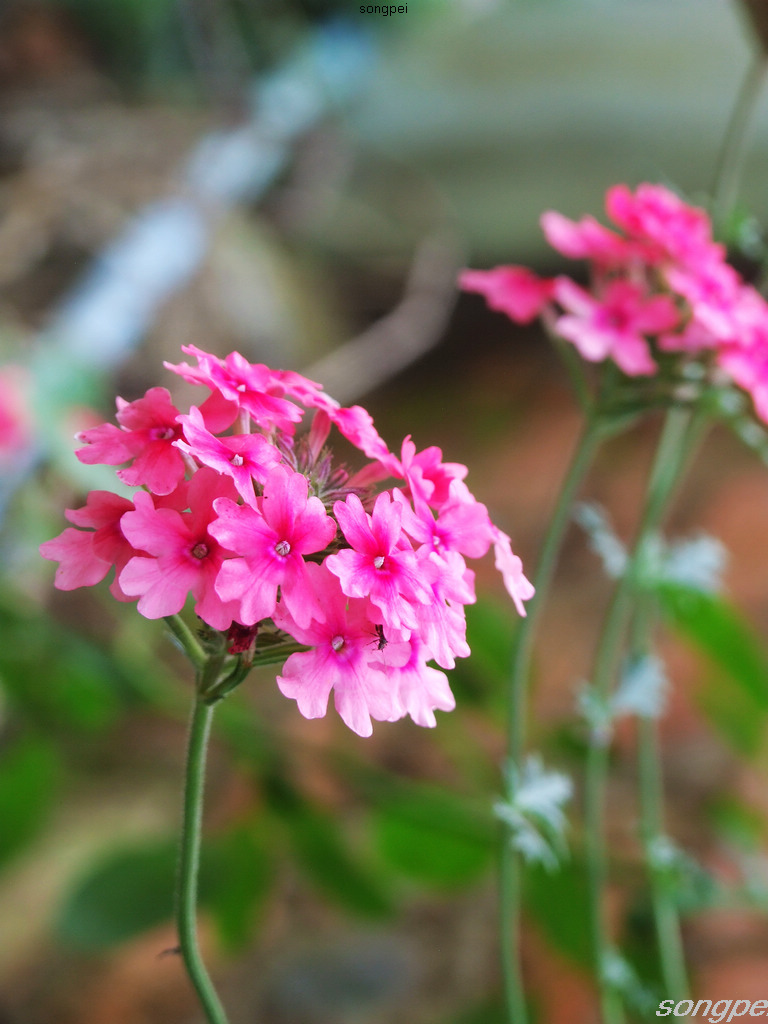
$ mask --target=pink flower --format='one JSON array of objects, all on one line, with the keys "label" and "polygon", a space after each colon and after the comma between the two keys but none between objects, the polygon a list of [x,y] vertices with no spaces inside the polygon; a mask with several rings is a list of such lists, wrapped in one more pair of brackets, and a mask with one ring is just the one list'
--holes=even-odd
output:
[{"label": "pink flower", "polygon": [[303,556],[321,551],[328,546],[336,532],[336,526],[317,496],[308,497],[308,484],[305,477],[284,467],[277,467],[269,473],[258,507],[240,506],[223,497],[214,503],[218,519],[210,525],[210,531],[228,550],[243,557],[230,558],[223,563],[216,584],[217,593],[226,602],[239,602],[239,621],[248,626],[273,615],[277,606],[277,594],[280,587],[280,599],[298,625],[307,626],[312,617],[322,619],[323,611],[314,598]]},{"label": "pink flower", "polygon": [[130,466],[117,472],[117,476],[128,485],[144,485],[158,495],[170,494],[184,477],[185,467],[181,454],[173,445],[182,433],[177,421],[178,413],[166,388],[156,387],[148,390],[143,398],[130,403],[117,397],[117,419],[122,429],[108,423],[82,432],[76,438],[87,445],[74,453],[85,464],[119,465],[124,462],[133,461]]},{"label": "pink flower", "polygon": [[555,211],[548,211],[541,215],[540,222],[545,236],[550,245],[559,252],[572,259],[590,259],[601,265],[628,263],[635,256],[635,248],[620,236],[602,225],[591,216],[586,216],[576,222]]},{"label": "pink flower", "polygon": [[175,441],[176,447],[202,463],[233,479],[238,491],[246,502],[252,503],[254,499],[254,479],[260,483],[264,482],[270,470],[279,464],[281,456],[277,449],[261,434],[248,434],[227,436],[219,438],[206,429],[202,414],[199,409],[193,406],[188,415],[178,417],[186,439]]},{"label": "pink flower", "polygon": [[401,448],[401,458],[397,475],[402,477],[406,482],[414,503],[422,502],[439,509],[448,499],[453,480],[463,481],[468,471],[466,466],[456,463],[443,463],[441,449],[435,446],[429,447],[418,453],[410,435],[404,439]]},{"label": "pink flower", "polygon": [[557,280],[556,296],[558,303],[569,312],[557,319],[555,327],[561,336],[573,342],[585,359],[595,362],[610,356],[624,372],[630,375],[653,374],[656,369],[645,335],[669,331],[679,323],[679,314],[672,300],[665,296],[646,296],[641,288],[624,280],[611,281],[598,300],[568,278],[562,277]]},{"label": "pink flower", "polygon": [[[645,248],[646,260],[654,262],[666,258],[694,267],[715,260],[723,262],[724,249],[712,241],[710,220],[705,211],[691,206],[671,191],[659,185],[641,184],[634,193],[625,185],[617,185],[608,190],[606,197],[606,210],[613,221],[626,231],[630,237],[652,244],[653,248]],[[658,256],[653,261],[654,247]]]},{"label": "pink flower", "polygon": [[436,726],[435,710],[450,711],[455,708],[455,699],[451,691],[448,679],[445,673],[428,665],[429,654],[418,641],[411,637],[411,655],[407,663],[401,667],[390,670],[390,675],[396,687],[397,701],[403,714],[409,715],[417,725],[432,728]]},{"label": "pink flower", "polygon": [[404,510],[403,527],[415,541],[428,544],[438,554],[449,551],[455,551],[472,558],[479,558],[486,554],[494,538],[494,528],[485,505],[477,501],[462,481],[453,480],[449,492],[449,497],[441,506],[437,517],[422,503],[416,503],[416,514],[410,514]]},{"label": "pink flower", "polygon": [[307,627],[298,626],[288,613],[278,607],[274,622],[312,650],[291,654],[276,681],[285,696],[296,700],[300,712],[307,718],[324,717],[329,696],[333,690],[336,709],[347,726],[362,737],[372,734],[371,718],[385,721],[394,720],[402,715],[396,691],[389,678],[390,668],[409,662],[410,650],[408,643],[389,643],[381,650],[372,626],[369,601],[363,599],[348,598],[340,588],[338,579],[323,566],[308,564],[308,569],[316,599],[325,611],[325,621],[312,620]]},{"label": "pink flower", "polygon": [[201,468],[189,483],[189,511],[182,513],[170,508],[157,508],[149,494],[138,492],[135,497],[135,511],[127,512],[121,519],[121,529],[132,546],[148,554],[131,558],[119,576],[120,587],[127,594],[139,597],[138,609],[146,618],[154,619],[180,612],[189,593],[195,597],[195,613],[214,629],[226,630],[238,614],[238,602],[221,600],[215,589],[215,581],[224,560],[230,553],[216,539],[208,528],[214,517],[213,502],[219,496],[234,497],[235,490],[230,478],[220,477],[213,469]]},{"label": "pink flower", "polygon": [[[191,345],[182,347],[183,352],[196,356],[199,365],[196,369],[185,363],[177,365],[165,363],[166,367],[191,382],[205,385],[232,406],[231,423],[237,410],[244,410],[258,425],[268,429],[274,427],[291,432],[302,417],[302,411],[298,406],[282,397],[285,391],[285,371],[273,371],[262,364],[251,364],[237,352],[231,353],[223,360]],[[309,387],[312,383],[305,378],[301,378]]]},{"label": "pink flower", "polygon": [[385,443],[374,426],[373,419],[367,411],[358,405],[347,408],[340,408],[328,410],[328,415],[342,435],[370,459],[381,463],[390,470],[394,459]]},{"label": "pink flower", "polygon": [[99,583],[115,565],[116,576],[109,589],[117,600],[131,600],[119,585],[118,577],[121,570],[137,552],[120,530],[120,520],[125,513],[134,509],[133,502],[107,491],[91,491],[83,508],[65,511],[67,519],[82,529],[67,528],[58,536],[40,545],[40,552],[44,558],[60,562],[55,575],[55,584],[58,589],[67,591]]},{"label": "pink flower", "polygon": [[403,537],[401,527],[402,507],[393,501],[387,491],[377,497],[371,517],[366,513],[359,498],[352,493],[345,502],[337,501],[334,505],[334,513],[350,547],[328,557],[325,563],[332,573],[339,578],[343,592],[351,597],[368,597],[383,615],[385,624],[396,629],[416,630],[418,623],[414,605],[428,603],[432,598],[430,590],[424,584],[416,557],[411,547],[399,547]]},{"label": "pink flower", "polygon": [[31,448],[33,441],[33,420],[28,394],[28,378],[22,367],[13,365],[0,366],[0,465],[19,460]]},{"label": "pink flower", "polygon": [[535,593],[534,587],[524,575],[521,559],[512,552],[510,537],[502,531],[496,528],[496,535],[494,543],[495,557],[495,566],[502,576],[507,590],[512,599],[519,614],[525,618],[526,613],[524,602],[531,599]]},{"label": "pink flower", "polygon": [[529,323],[537,317],[552,299],[554,281],[541,278],[525,267],[512,265],[497,267],[486,271],[464,270],[459,277],[459,285],[464,291],[476,292],[484,295],[489,308],[504,313],[517,323]]}]

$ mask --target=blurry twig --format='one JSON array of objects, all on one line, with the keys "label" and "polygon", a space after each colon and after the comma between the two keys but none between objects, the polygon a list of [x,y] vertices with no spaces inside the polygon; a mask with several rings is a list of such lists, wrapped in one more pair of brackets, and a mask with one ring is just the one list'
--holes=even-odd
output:
[{"label": "blurry twig", "polygon": [[406,281],[404,295],[395,308],[355,338],[342,345],[307,368],[305,372],[314,379],[322,380],[329,393],[342,402],[353,400],[386,382],[427,352],[440,338],[456,301],[456,277],[463,260],[457,238],[442,229],[426,237],[418,246]]}]

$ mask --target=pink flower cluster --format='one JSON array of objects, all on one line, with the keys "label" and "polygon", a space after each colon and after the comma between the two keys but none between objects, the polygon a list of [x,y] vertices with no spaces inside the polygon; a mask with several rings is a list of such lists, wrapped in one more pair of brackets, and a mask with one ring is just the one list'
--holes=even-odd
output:
[{"label": "pink flower cluster", "polygon": [[642,184],[633,192],[623,184],[608,189],[605,209],[619,231],[611,230],[589,215],[575,222],[554,211],[545,212],[540,221],[549,244],[565,257],[589,262],[590,286],[586,289],[564,275],[545,280],[521,266],[503,266],[487,271],[465,270],[459,282],[464,289],[484,294],[490,307],[523,324],[543,315],[556,334],[573,343],[583,358],[596,363],[611,358],[627,376],[655,374],[662,353],[678,353],[684,358],[703,358],[751,395],[758,415],[768,422],[768,304],[726,261],[725,247],[713,241],[710,221],[706,211],[689,205],[663,186]]},{"label": "pink flower cluster", "polygon": [[[243,636],[268,639],[271,650],[282,641],[294,645],[277,679],[280,688],[307,718],[324,716],[331,689],[341,718],[360,736],[372,733],[371,719],[395,720],[408,714],[421,726],[435,725],[434,709],[451,710],[454,702],[444,670],[470,653],[466,640],[464,606],[475,600],[474,574],[464,562],[495,548],[496,564],[520,615],[533,591],[509,542],[465,485],[466,466],[445,462],[436,446],[419,452],[407,437],[398,456],[389,451],[363,407],[342,408],[315,383],[298,374],[250,364],[238,352],[221,359],[191,346],[183,350],[197,362],[166,367],[211,394],[185,414],[177,411],[166,388],[154,387],[136,401],[117,400],[117,422],[82,431],[77,456],[83,463],[119,465],[118,478],[139,489],[129,499],[107,491],[91,491],[83,508],[66,512],[72,526],[41,546],[42,556],[59,562],[55,585],[63,591],[98,583],[115,567],[111,591],[118,600],[138,599],[138,612],[151,619],[178,614],[191,594],[196,614],[213,629],[228,633],[231,653],[242,651]],[[354,474],[335,464],[325,444],[333,426],[366,457],[366,464]],[[376,493],[376,484],[393,477],[401,484]],[[311,413],[309,429],[296,430]]]}]

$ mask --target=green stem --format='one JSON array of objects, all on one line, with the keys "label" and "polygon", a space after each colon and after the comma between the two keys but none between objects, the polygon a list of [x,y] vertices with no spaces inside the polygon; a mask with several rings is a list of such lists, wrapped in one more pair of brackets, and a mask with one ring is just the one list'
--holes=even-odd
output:
[{"label": "green stem", "polygon": [[737,97],[717,161],[712,190],[712,219],[716,229],[722,230],[736,200],[738,184],[742,169],[747,146],[749,124],[757,104],[768,66],[765,55],[760,51],[753,59]]},{"label": "green stem", "polygon": [[[651,472],[645,505],[632,552],[624,572],[615,589],[605,620],[596,655],[592,686],[598,703],[607,705],[618,669],[619,660],[630,613],[637,576],[648,542],[660,523],[680,473],[683,447],[692,422],[689,409],[673,408],[667,416]],[[612,949],[605,921],[603,900],[607,881],[607,853],[605,839],[604,805],[607,782],[610,736],[593,730],[590,736],[585,781],[586,852],[590,901],[590,922],[594,962],[599,986],[603,1024],[617,1024],[624,1019],[620,996],[606,981],[604,968]]]},{"label": "green stem", "polygon": [[197,695],[195,702],[189,731],[184,792],[182,833],[179,851],[176,914],[180,951],[187,972],[196,992],[209,1024],[228,1024],[227,1018],[202,960],[197,937],[197,885],[199,866],[206,755],[213,710]]},{"label": "green stem", "polygon": [[[512,764],[520,765],[524,753],[527,701],[533,636],[553,575],[574,500],[605,432],[597,417],[589,417],[576,448],[559,496],[540,555],[535,579],[536,595],[527,605],[527,616],[520,621],[515,636],[508,695],[508,758]],[[520,926],[522,895],[522,867],[519,854],[510,846],[508,829],[502,827],[502,838],[500,858],[500,939],[506,1003],[510,1024],[526,1024],[527,1014],[521,971]]]},{"label": "green stem", "polygon": [[679,915],[676,903],[667,883],[653,857],[653,843],[664,836],[663,809],[663,788],[657,722],[651,718],[642,717],[639,722],[639,752],[641,827],[650,880],[652,904],[664,992],[678,1001],[687,998],[689,989]]},{"label": "green stem", "polygon": [[194,634],[180,615],[176,614],[163,618],[182,649],[198,672],[204,669],[206,662],[206,655]]}]

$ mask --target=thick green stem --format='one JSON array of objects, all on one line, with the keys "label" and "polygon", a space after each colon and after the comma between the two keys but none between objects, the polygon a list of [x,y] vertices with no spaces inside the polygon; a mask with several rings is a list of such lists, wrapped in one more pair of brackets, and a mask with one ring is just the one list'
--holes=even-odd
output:
[{"label": "thick green stem", "polygon": [[176,916],[180,951],[187,972],[196,992],[209,1024],[228,1024],[227,1018],[201,957],[197,934],[197,885],[200,857],[200,848],[206,757],[213,708],[196,696],[189,732],[184,791],[182,832],[179,853],[177,887]]},{"label": "thick green stem", "polygon": [[[592,686],[598,704],[608,704],[616,675],[632,606],[637,577],[649,540],[658,528],[679,477],[685,443],[691,424],[691,412],[683,408],[672,408],[667,417],[651,472],[645,505],[632,552],[624,572],[615,589],[606,617],[596,655]],[[605,796],[607,783],[610,736],[594,728],[590,736],[585,779],[585,807],[586,851],[590,900],[590,922],[594,962],[599,984],[603,1024],[618,1024],[623,1018],[621,999],[605,978],[605,967],[612,950],[604,913],[604,896],[608,877],[605,835]]]},{"label": "thick green stem", "polygon": [[[536,595],[527,605],[527,616],[520,622],[515,636],[508,696],[508,758],[515,765],[520,765],[524,752],[528,688],[533,636],[552,578],[574,500],[604,434],[599,419],[590,417],[587,422],[578,443],[565,479],[543,544],[535,577]],[[502,826],[502,841],[500,859],[500,939],[507,1011],[510,1024],[526,1024],[527,1014],[521,971],[520,928],[522,893],[522,867],[519,854],[510,846],[508,830]]]}]

